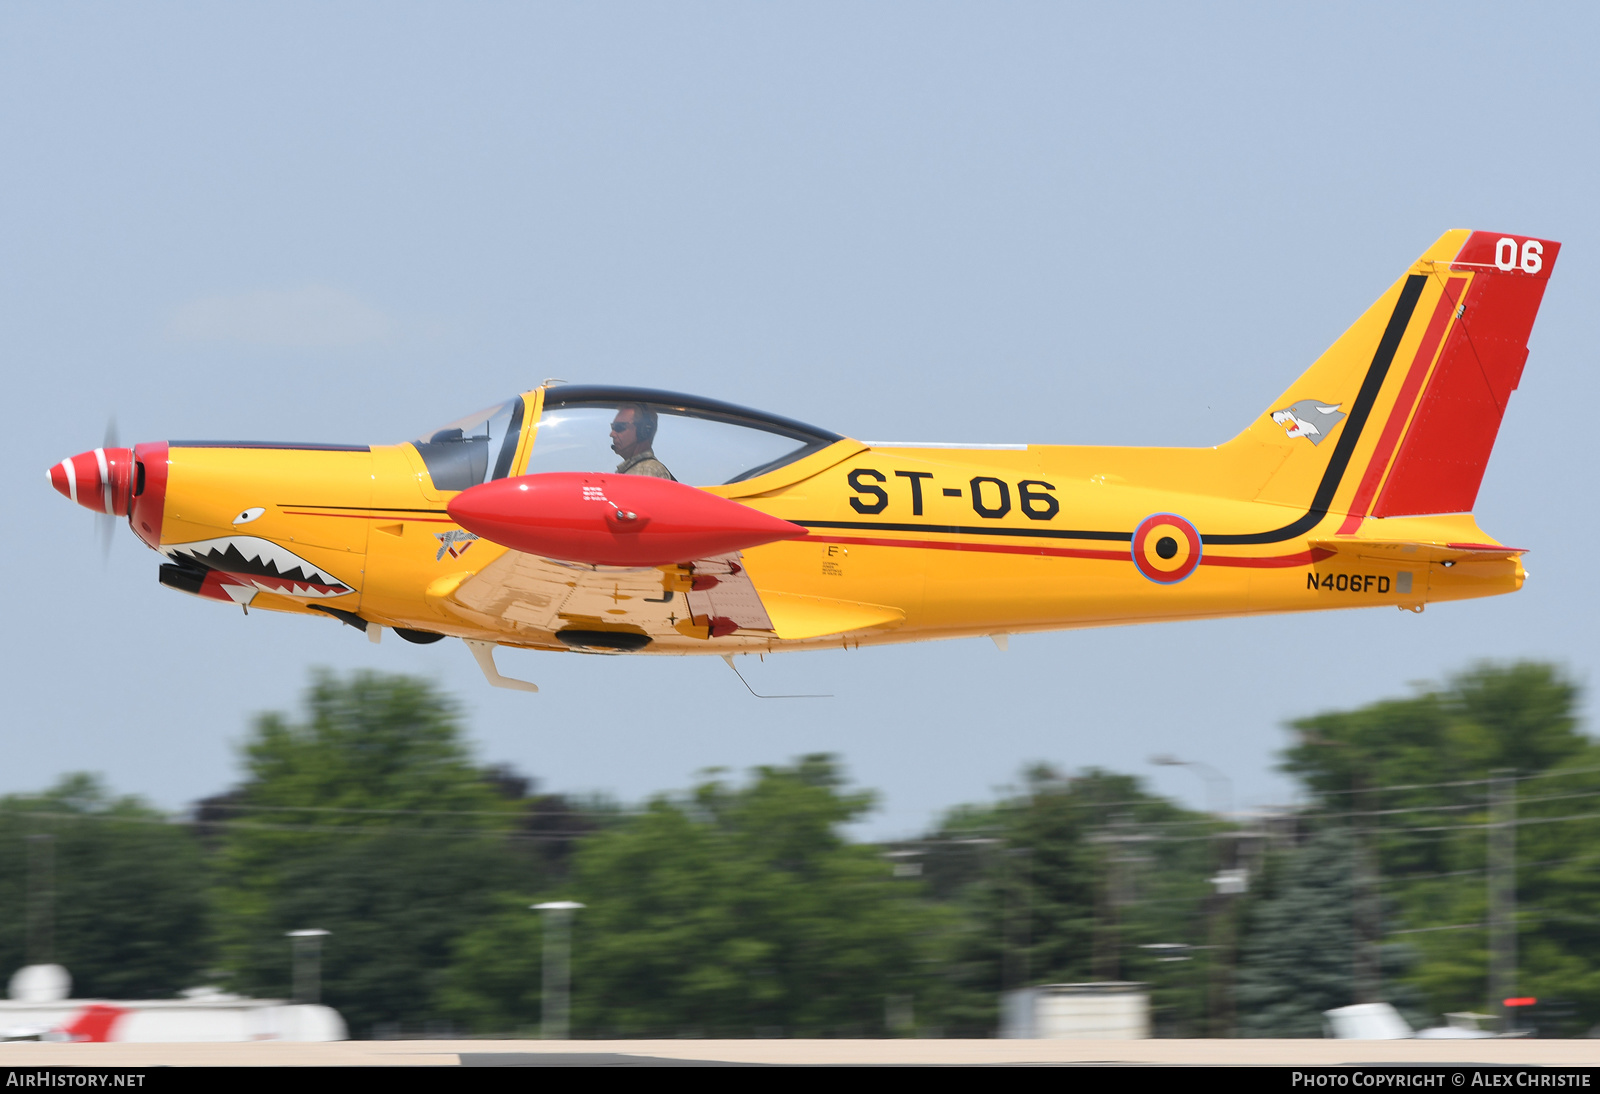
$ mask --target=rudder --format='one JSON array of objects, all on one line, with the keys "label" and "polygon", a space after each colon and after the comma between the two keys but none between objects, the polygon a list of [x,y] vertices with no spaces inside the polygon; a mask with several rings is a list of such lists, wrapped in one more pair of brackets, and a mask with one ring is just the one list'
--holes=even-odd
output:
[{"label": "rudder", "polygon": [[1371,515],[1378,517],[1471,511],[1511,393],[1518,385],[1528,353],[1527,344],[1560,243],[1474,231],[1451,264],[1442,306],[1453,308],[1456,320],[1424,384],[1404,437],[1383,482]]}]

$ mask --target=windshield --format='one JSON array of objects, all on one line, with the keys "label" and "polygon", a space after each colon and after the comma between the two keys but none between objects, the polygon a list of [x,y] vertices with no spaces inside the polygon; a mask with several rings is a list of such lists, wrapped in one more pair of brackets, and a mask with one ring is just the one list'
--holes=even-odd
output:
[{"label": "windshield", "polygon": [[711,408],[641,399],[587,399],[556,404],[547,394],[546,407],[540,419],[527,472],[616,472],[674,479],[695,486],[721,485],[745,480],[783,466],[831,443],[836,437],[779,420],[768,421]]},{"label": "windshield", "polygon": [[457,491],[508,475],[516,452],[523,419],[524,399],[518,397],[459,419],[412,442],[425,462],[436,489],[443,491]]}]

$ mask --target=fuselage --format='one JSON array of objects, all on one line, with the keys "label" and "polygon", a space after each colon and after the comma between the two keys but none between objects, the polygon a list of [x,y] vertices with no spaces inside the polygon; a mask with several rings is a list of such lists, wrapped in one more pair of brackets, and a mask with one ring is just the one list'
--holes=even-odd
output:
[{"label": "fuselage", "polygon": [[[867,444],[841,437],[775,469],[742,481],[697,487],[807,528],[807,537],[747,548],[742,563],[763,600],[784,599],[834,613],[819,635],[658,633],[641,652],[680,654],[901,641],[1193,618],[1385,605],[1418,610],[1426,603],[1514,591],[1525,576],[1517,557],[1432,559],[1320,548],[1344,518],[1337,510],[1306,523],[1307,506],[1215,496],[1209,483],[1261,493],[1276,470],[1247,451],[1021,445],[960,448]],[[454,594],[509,549],[462,530],[446,509],[456,490],[440,489],[415,444],[341,447],[176,442],[139,449],[141,464],[165,463],[163,477],[149,474],[131,520],[142,539],[173,559],[163,579],[187,591],[260,609],[361,620],[406,631],[562,651],[562,627],[629,629],[642,604],[638,573],[572,566],[573,601],[541,630],[475,610]],[[1371,539],[1484,543],[1467,515],[1367,521]],[[505,472],[512,478],[530,469],[543,409],[543,388],[523,395],[525,425]],[[1285,497],[1311,498],[1317,483],[1278,483]],[[670,589],[672,566],[643,579]],[[1154,516],[1156,521],[1136,550],[1136,533]],[[159,506],[160,523],[140,522]]]}]

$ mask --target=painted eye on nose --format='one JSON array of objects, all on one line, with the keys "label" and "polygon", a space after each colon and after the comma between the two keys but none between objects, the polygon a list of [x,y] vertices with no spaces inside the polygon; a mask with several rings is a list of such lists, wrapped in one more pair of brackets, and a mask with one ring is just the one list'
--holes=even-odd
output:
[{"label": "painted eye on nose", "polygon": [[257,519],[263,515],[265,511],[263,507],[253,507],[242,511],[231,521],[235,525],[239,525],[249,523]]}]

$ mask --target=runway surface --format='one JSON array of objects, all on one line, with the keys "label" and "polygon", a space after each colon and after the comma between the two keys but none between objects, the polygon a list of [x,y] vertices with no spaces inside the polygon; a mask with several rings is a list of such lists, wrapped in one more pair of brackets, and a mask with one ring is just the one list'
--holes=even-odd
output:
[{"label": "runway surface", "polygon": [[198,1066],[652,1066],[717,1065],[903,1065],[1005,1066],[1094,1064],[1323,1066],[1401,1064],[1455,1066],[1600,1067],[1600,1040],[1429,1040],[1415,1041],[1241,1040],[1046,1041],[1042,1040],[795,1040],[514,1041],[354,1041],[314,1044],[275,1042],[196,1044],[72,1044],[17,1042],[0,1044],[0,1067],[57,1066],[118,1067]]}]

